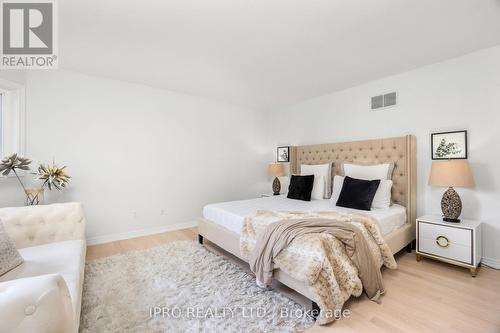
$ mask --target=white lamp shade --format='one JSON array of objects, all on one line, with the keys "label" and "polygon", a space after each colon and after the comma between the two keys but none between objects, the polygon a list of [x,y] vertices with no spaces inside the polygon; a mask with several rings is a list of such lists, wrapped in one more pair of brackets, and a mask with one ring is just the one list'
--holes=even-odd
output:
[{"label": "white lamp shade", "polygon": [[284,165],[280,163],[270,163],[268,166],[268,173],[270,176],[277,177],[281,177],[286,175],[284,167]]},{"label": "white lamp shade", "polygon": [[433,161],[429,181],[429,185],[439,187],[470,187],[474,186],[474,179],[469,164],[467,160],[456,159],[456,160]]}]

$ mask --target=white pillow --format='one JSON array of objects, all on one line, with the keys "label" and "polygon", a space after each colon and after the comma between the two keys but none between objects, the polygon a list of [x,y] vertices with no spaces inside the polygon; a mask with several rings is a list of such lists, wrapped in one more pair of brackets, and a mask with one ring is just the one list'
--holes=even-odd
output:
[{"label": "white pillow", "polygon": [[337,175],[335,175],[333,180],[333,184],[332,195],[330,199],[334,206],[335,206],[339,198],[341,190],[342,190],[344,179],[345,177]]},{"label": "white pillow", "polygon": [[391,206],[391,188],[392,190],[393,181],[391,180],[381,180],[372,202],[371,208],[387,208]]},{"label": "white pillow", "polygon": [[[378,188],[375,195],[372,203],[371,208],[386,208],[390,207],[391,203],[391,191],[393,183],[392,180],[381,180]],[[333,189],[331,198],[331,202],[336,205],[340,195],[345,177],[336,175],[333,181]]]},{"label": "white pillow", "polygon": [[314,200],[320,200],[324,199],[325,187],[325,181],[323,176],[317,177],[315,175],[314,179],[313,188],[311,194],[311,199]]},{"label": "white pillow", "polygon": [[[330,198],[331,194],[331,164],[329,163],[327,164],[313,165],[301,164],[300,168],[301,172],[301,175],[314,175],[315,179],[323,176],[324,184],[325,182],[323,189],[324,193],[323,194],[323,198]],[[313,190],[314,192],[314,187]]]},{"label": "white pillow", "polygon": [[342,170],[343,176],[348,176],[352,178],[367,180],[372,180],[379,179],[383,180],[392,179],[392,174],[394,167],[394,162],[389,162],[387,163],[372,165],[363,165],[347,163],[342,163]]}]

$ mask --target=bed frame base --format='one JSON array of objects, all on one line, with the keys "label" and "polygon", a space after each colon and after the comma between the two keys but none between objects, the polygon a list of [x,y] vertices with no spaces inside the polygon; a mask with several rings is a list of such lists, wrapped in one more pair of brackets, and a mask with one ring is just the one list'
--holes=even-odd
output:
[{"label": "bed frame base", "polygon": [[411,241],[413,242],[408,243],[408,245],[406,247],[406,252],[408,253],[412,253],[412,251],[416,249],[416,240]]},{"label": "bed frame base", "polygon": [[[281,274],[274,274],[281,277],[281,281],[280,282],[284,284],[307,297],[310,299],[311,297],[307,295],[307,292],[304,292],[305,290],[301,288],[296,288],[298,287],[292,288],[291,285],[293,285],[289,282],[291,278],[286,276],[283,272],[279,272],[279,270],[277,271]],[[315,301],[311,300],[311,315],[314,320],[315,320],[319,317],[320,311],[320,307]],[[412,241],[403,248],[405,248],[407,252],[411,253],[412,252],[412,248],[415,246],[416,242]],[[204,236],[200,234],[198,234],[198,243],[202,245],[204,244]],[[302,286],[300,287],[306,287],[304,286],[306,285]],[[213,244],[217,245],[216,243]],[[287,282],[288,279],[288,284]]]},{"label": "bed frame base", "polygon": [[406,252],[408,253],[412,253],[412,242],[410,243],[406,246]]},{"label": "bed frame base", "polygon": [[[201,218],[198,224],[198,242],[202,245],[206,239],[212,244],[247,263],[240,253],[240,235],[237,234],[209,220]],[[383,237],[385,240],[392,252],[394,254],[404,249],[408,249],[415,238],[415,230],[412,223],[406,223],[405,225],[389,234]],[[309,287],[306,283],[297,280],[279,269],[274,270],[273,279],[301,294],[314,303],[313,306],[317,306],[315,296],[310,292]],[[298,301],[307,307],[309,304]]]}]

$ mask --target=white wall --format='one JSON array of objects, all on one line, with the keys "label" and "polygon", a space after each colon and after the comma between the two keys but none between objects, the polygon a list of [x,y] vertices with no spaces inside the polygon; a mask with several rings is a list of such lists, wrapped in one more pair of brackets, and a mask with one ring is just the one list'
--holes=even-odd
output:
[{"label": "white wall", "polygon": [[[261,193],[267,185],[265,176],[267,144],[263,126],[265,122],[262,113],[205,99],[134,84],[98,78],[67,71],[29,71],[26,81],[27,105],[27,156],[36,160],[51,161],[54,156],[58,162],[68,166],[68,173],[72,176],[71,187],[61,194],[51,193],[49,201],[79,201],[84,203],[88,220],[87,235],[90,239],[106,240],[102,236],[146,229],[153,231],[197,220],[205,203],[252,197]],[[23,196],[14,178],[0,180],[1,206],[23,205]]]},{"label": "white wall", "polygon": [[[485,223],[483,231],[484,241],[484,257],[497,260],[500,266],[500,217],[497,212],[500,197],[500,47],[495,47],[444,62],[422,68],[303,102],[275,113],[273,123],[274,131],[273,146],[284,144],[296,145],[357,140],[413,134],[417,136],[418,154],[418,213],[440,213],[440,199],[444,189],[428,187],[427,182],[431,164],[430,147],[430,133],[458,129],[467,129],[469,134],[469,151],[470,161],[477,185],[471,189],[458,189],[463,202],[463,217],[482,219]],[[399,93],[399,104],[397,108],[378,111],[369,111],[370,97],[395,90]]]}]

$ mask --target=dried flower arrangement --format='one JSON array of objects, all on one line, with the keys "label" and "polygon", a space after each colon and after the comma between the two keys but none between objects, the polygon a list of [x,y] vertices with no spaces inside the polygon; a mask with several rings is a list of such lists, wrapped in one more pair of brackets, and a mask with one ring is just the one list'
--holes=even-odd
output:
[{"label": "dried flower arrangement", "polygon": [[64,188],[66,188],[69,183],[71,177],[66,174],[65,171],[66,166],[60,167],[55,164],[53,160],[52,165],[46,164],[40,164],[36,173],[32,173],[38,177],[38,179],[43,181],[42,187],[48,187],[49,190],[52,190],[54,188],[60,191]]},{"label": "dried flower arrangement", "polygon": [[0,161],[0,173],[4,176],[8,176],[11,172],[14,173],[25,193],[27,196],[27,191],[18,174],[16,170],[20,170],[29,171],[30,169],[29,165],[33,162],[29,159],[21,157],[14,153],[13,155],[6,157]]},{"label": "dried flower arrangement", "polygon": [[23,189],[27,199],[26,204],[29,205],[35,205],[40,203],[39,192],[43,192],[43,188],[48,188],[49,190],[56,189],[61,191],[68,186],[71,177],[65,173],[66,166],[60,167],[53,160],[52,164],[40,164],[36,172],[30,174],[37,176],[37,179],[42,181],[41,190],[37,192],[33,192],[26,188],[21,179],[17,171],[18,170],[29,171],[32,162],[30,159],[18,156],[18,154],[14,154],[5,158],[0,161],[0,174],[7,177],[11,172],[15,175]]}]

